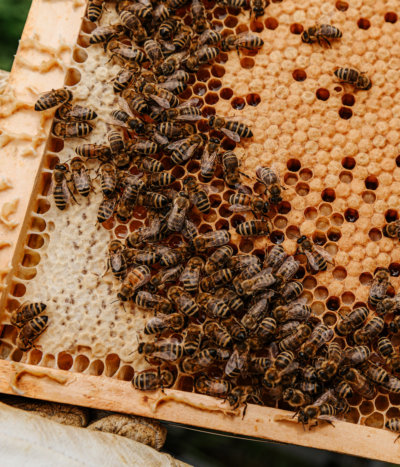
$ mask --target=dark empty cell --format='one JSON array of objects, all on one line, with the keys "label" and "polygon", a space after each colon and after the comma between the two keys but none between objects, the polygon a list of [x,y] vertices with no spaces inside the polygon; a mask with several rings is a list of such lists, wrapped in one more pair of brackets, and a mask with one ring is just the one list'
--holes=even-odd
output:
[{"label": "dark empty cell", "polygon": [[239,97],[235,97],[231,102],[232,108],[236,110],[242,110],[245,106],[245,101],[243,98]]},{"label": "dark empty cell", "polygon": [[222,88],[220,92],[220,97],[225,100],[229,100],[233,95],[233,93],[232,89],[228,88]]},{"label": "dark empty cell", "polygon": [[49,140],[48,146],[48,150],[56,153],[61,151],[64,147],[64,141],[61,139],[51,136]]},{"label": "dark empty cell", "polygon": [[285,236],[283,232],[278,230],[274,231],[270,234],[270,241],[275,244],[280,244],[284,242]]},{"label": "dark empty cell", "polygon": [[192,160],[188,163],[187,167],[187,171],[191,173],[197,172],[198,171],[200,167],[200,163],[199,162],[195,160]]},{"label": "dark empty cell", "polygon": [[210,105],[215,105],[218,101],[219,99],[218,94],[214,93],[207,93],[205,97],[205,102]]},{"label": "dark empty cell", "polygon": [[236,28],[236,34],[239,34],[243,32],[247,32],[249,29],[247,25],[245,24],[239,24]]},{"label": "dark empty cell", "polygon": [[398,219],[398,215],[397,211],[393,209],[390,209],[385,212],[385,218],[388,223],[396,221]]},{"label": "dark empty cell", "polygon": [[223,66],[216,64],[214,64],[211,69],[211,72],[214,77],[221,78],[225,73],[225,69]]},{"label": "dark empty cell", "polygon": [[303,285],[305,289],[313,289],[316,287],[317,283],[316,279],[312,276],[306,276],[303,281]]},{"label": "dark empty cell", "polygon": [[68,370],[72,367],[73,363],[73,359],[71,355],[65,352],[61,352],[58,356],[57,363],[58,367],[62,370]]},{"label": "dark empty cell", "polygon": [[341,118],[346,120],[351,118],[353,114],[352,110],[349,108],[345,107],[341,107],[338,112],[340,117]]},{"label": "dark empty cell", "polygon": [[323,321],[325,325],[329,326],[333,326],[337,322],[337,318],[336,314],[327,312],[323,316]]},{"label": "dark empty cell", "polygon": [[209,90],[214,91],[216,91],[220,89],[222,85],[222,82],[218,79],[211,79],[207,84]]},{"label": "dark empty cell", "polygon": [[226,138],[222,141],[221,146],[222,148],[228,151],[231,151],[235,149],[236,145],[236,143],[230,139],[228,138]]},{"label": "dark empty cell", "polygon": [[203,108],[202,109],[202,115],[207,118],[208,117],[216,114],[216,111],[214,107],[206,106]]},{"label": "dark empty cell", "polygon": [[302,169],[299,173],[300,177],[303,181],[307,181],[311,179],[313,177],[313,173],[310,169],[304,168],[306,169]]},{"label": "dark empty cell", "polygon": [[376,190],[378,187],[379,183],[377,177],[373,175],[369,175],[365,180],[365,184],[366,188],[372,190]]},{"label": "dark empty cell", "polygon": [[202,133],[204,133],[208,131],[209,130],[209,126],[207,120],[200,120],[197,124],[198,130]]},{"label": "dark empty cell", "polygon": [[[180,166],[175,166],[172,170],[172,175],[177,179],[181,178],[184,174],[185,173],[184,169]],[[188,166],[189,168],[189,165]]]},{"label": "dark empty cell", "polygon": [[235,27],[238,23],[238,19],[234,16],[228,16],[224,21],[224,25],[229,28],[231,28]]},{"label": "dark empty cell", "polygon": [[237,214],[233,216],[230,221],[233,228],[236,228],[238,225],[244,223],[246,219],[242,216],[238,214]]},{"label": "dark empty cell", "polygon": [[[197,76],[198,81],[206,82],[209,80],[210,76],[210,74],[208,70],[204,68],[198,71],[196,76]],[[220,65],[215,65],[218,66]]]},{"label": "dark empty cell", "polygon": [[299,182],[296,186],[296,193],[300,196],[305,196],[309,193],[310,189],[309,185],[308,184],[303,182]]},{"label": "dark empty cell", "polygon": [[258,33],[262,32],[264,28],[264,26],[262,22],[257,20],[252,20],[250,24],[250,28],[252,32]]},{"label": "dark empty cell", "polygon": [[396,22],[398,18],[397,14],[394,12],[389,12],[384,15],[385,22],[393,23],[397,23]]},{"label": "dark empty cell", "polygon": [[395,263],[391,263],[389,266],[390,275],[393,277],[399,277],[400,275],[400,263],[393,262]]},{"label": "dark empty cell", "polygon": [[215,57],[215,62],[222,64],[227,62],[228,60],[228,54],[223,52],[220,52],[216,58]]},{"label": "dark empty cell", "polygon": [[197,83],[193,88],[194,93],[197,95],[202,96],[206,93],[207,89],[205,84],[199,83]]},{"label": "dark empty cell", "polygon": [[351,94],[344,94],[342,97],[342,101],[343,105],[348,106],[353,106],[355,102],[355,97]]},{"label": "dark empty cell", "polygon": [[316,95],[317,99],[324,101],[328,100],[330,96],[330,94],[328,90],[324,88],[320,88],[316,91]]},{"label": "dark empty cell", "polygon": [[223,7],[218,7],[214,9],[213,14],[214,18],[222,20],[220,19],[222,19],[226,18],[227,14],[227,10]]},{"label": "dark empty cell", "polygon": [[371,240],[375,242],[380,240],[382,237],[382,233],[379,229],[375,228],[372,228],[369,232],[369,237]]},{"label": "dark empty cell", "polygon": [[292,158],[294,159],[289,159],[287,162],[287,166],[288,170],[292,172],[296,172],[300,170],[301,166],[300,160]]},{"label": "dark empty cell", "polygon": [[342,235],[340,230],[336,228],[332,228],[328,230],[327,235],[328,235],[328,239],[333,242],[337,242],[341,238],[341,234]]},{"label": "dark empty cell", "polygon": [[288,214],[291,210],[291,204],[287,201],[282,201],[278,206],[278,213],[283,214],[283,215]]},{"label": "dark empty cell", "polygon": [[218,195],[217,195],[214,194],[209,196],[210,203],[212,208],[217,208],[221,203],[221,197]]},{"label": "dark empty cell", "polygon": [[309,207],[305,209],[304,214],[304,215],[307,220],[314,220],[317,216],[318,215],[317,210],[313,207]]},{"label": "dark empty cell", "polygon": [[337,266],[332,272],[333,277],[337,280],[341,281],[345,279],[347,277],[347,273],[345,268],[341,266]]},{"label": "dark empty cell", "polygon": [[272,17],[269,17],[265,19],[264,23],[266,28],[270,30],[275,30],[279,25],[279,24],[278,20]]},{"label": "dark empty cell", "polygon": [[345,157],[342,161],[342,165],[345,169],[350,170],[351,170],[355,167],[356,163],[354,158],[350,157]]},{"label": "dark empty cell", "polygon": [[359,276],[359,280],[362,285],[369,285],[373,278],[372,274],[368,273],[363,273]]},{"label": "dark empty cell", "polygon": [[229,7],[227,9],[229,14],[233,16],[238,16],[241,12],[241,8]]},{"label": "dark empty cell", "polygon": [[[229,228],[229,223],[226,221],[221,219],[221,220],[218,221],[215,226],[216,230],[228,230]],[[202,234],[209,232],[213,230],[211,226],[207,224],[202,224],[199,228],[199,233]]]},{"label": "dark empty cell", "polygon": [[254,246],[253,242],[251,239],[245,238],[241,240],[239,246],[239,250],[244,253],[249,253],[253,250]]},{"label": "dark empty cell", "polygon": [[305,271],[304,267],[300,266],[296,273],[293,277],[293,279],[297,280],[302,279],[305,275]]},{"label": "dark empty cell", "polygon": [[313,242],[317,245],[322,246],[326,243],[327,240],[325,234],[321,232],[315,232],[312,236],[312,238]]},{"label": "dark empty cell", "polygon": [[246,100],[247,104],[251,106],[257,106],[261,101],[261,99],[259,95],[255,93],[252,93],[247,95]]},{"label": "dark empty cell", "polygon": [[295,80],[301,82],[305,80],[306,80],[307,76],[306,72],[302,69],[297,69],[293,71],[292,75]]},{"label": "dark empty cell", "polygon": [[342,87],[341,86],[338,86],[334,87],[334,90],[337,92],[341,92],[342,91]]},{"label": "dark empty cell", "polygon": [[349,5],[347,2],[338,0],[335,5],[338,10],[341,11],[346,11],[348,9]]},{"label": "dark empty cell", "polygon": [[326,303],[328,309],[332,311],[335,311],[339,309],[340,305],[340,300],[338,297],[332,296],[333,297],[329,297]]},{"label": "dark empty cell", "polygon": [[345,211],[344,216],[347,222],[349,222],[353,223],[357,221],[359,217],[358,211],[352,208],[349,208]]},{"label": "dark empty cell", "polygon": [[81,74],[78,69],[73,68],[69,68],[67,71],[67,73],[65,79],[65,85],[69,86],[73,86],[79,83],[81,79]]},{"label": "dark empty cell", "polygon": [[286,235],[288,239],[297,240],[301,235],[299,227],[291,225],[286,230]]},{"label": "dark empty cell", "polygon": [[226,218],[230,217],[232,215],[232,211],[228,208],[230,208],[230,205],[225,204],[219,207],[218,211],[221,217]]},{"label": "dark empty cell", "polygon": [[396,157],[396,163],[397,167],[400,167],[400,155]]},{"label": "dark empty cell", "polygon": [[253,68],[255,63],[254,61],[255,60],[250,57],[243,57],[240,61],[240,63],[241,67],[245,69],[249,69]]},{"label": "dark empty cell", "polygon": [[221,32],[223,30],[224,26],[222,22],[218,20],[213,20],[212,23],[212,29],[213,29],[218,32]]},{"label": "dark empty cell", "polygon": [[290,173],[286,173],[284,176],[284,183],[287,185],[294,185],[297,183],[298,179],[296,174]]},{"label": "dark empty cell", "polygon": [[322,191],[321,196],[322,200],[326,202],[332,202],[335,200],[336,196],[335,191],[331,188],[327,188]]},{"label": "dark empty cell", "polygon": [[297,23],[293,23],[290,27],[290,31],[293,35],[294,34],[298,35],[302,33],[304,29],[302,24]]},{"label": "dark empty cell", "polygon": [[360,18],[357,22],[358,27],[361,29],[362,29],[366,30],[370,28],[371,24],[369,20],[365,18]]},{"label": "dark empty cell", "polygon": [[186,88],[183,92],[179,94],[179,97],[184,101],[188,100],[191,97],[192,93],[192,89],[190,88]]}]

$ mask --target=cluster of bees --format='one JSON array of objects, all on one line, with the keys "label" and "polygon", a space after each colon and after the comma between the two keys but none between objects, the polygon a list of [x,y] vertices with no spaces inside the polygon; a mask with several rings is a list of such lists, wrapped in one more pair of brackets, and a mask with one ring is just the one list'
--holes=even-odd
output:
[{"label": "cluster of bees", "polygon": [[[183,102],[178,96],[187,88],[191,74],[213,61],[221,51],[259,49],[264,44],[259,37],[251,33],[223,36],[211,27],[202,0],[192,0],[190,7],[192,22],[190,26],[174,13],[186,5],[187,0],[168,0],[161,2],[121,0],[116,3],[119,24],[97,26],[90,35],[90,44],[102,44],[106,54],[122,66],[112,82],[119,106],[110,114],[105,143],[79,145],[69,167],[67,163],[56,165],[53,175],[53,195],[56,206],[63,211],[75,192],[87,197],[93,187],[84,159],[98,159],[102,200],[98,212],[98,222],[103,223],[115,216],[121,222],[129,222],[137,205],[148,209],[147,224],[127,236],[124,243],[118,239],[110,241],[107,265],[119,283],[118,299],[154,313],[143,329],[146,339],[138,343],[137,350],[153,367],[134,375],[132,385],[141,391],[172,387],[180,374],[192,378],[196,392],[226,399],[233,408],[252,403],[272,405],[282,401],[296,411],[299,422],[305,424],[342,417],[349,409],[348,399],[356,393],[367,399],[374,399],[379,388],[399,394],[400,355],[391,342],[391,335],[400,331],[400,315],[387,324],[385,317],[400,310],[400,296],[388,296],[390,271],[381,268],[376,272],[370,289],[369,304],[373,313],[364,305],[341,317],[333,330],[313,314],[302,295],[303,285],[296,279],[300,266],[299,257],[304,255],[310,274],[325,271],[334,258],[305,236],[299,236],[297,253],[289,256],[280,244],[267,248],[265,256],[238,253],[228,230],[211,231],[200,234],[191,218],[191,211],[206,214],[212,209],[207,189],[192,176],[183,178],[180,192],[170,188],[177,180],[160,162],[161,155],[168,156],[172,166],[184,165],[191,159],[200,159],[200,179],[206,183],[211,181],[220,165],[227,186],[238,191],[228,197],[232,212],[252,212],[255,218],[236,225],[236,233],[242,236],[268,236],[271,232],[271,212],[283,200],[279,174],[273,167],[257,167],[257,181],[265,185],[265,194],[256,195],[253,188],[242,183],[239,160],[233,151],[221,151],[221,139],[227,137],[236,143],[252,136],[251,129],[243,123],[213,115],[208,117],[209,135],[198,132],[195,123],[203,118],[195,100]],[[58,106],[53,134],[64,138],[87,136],[93,128],[94,111],[72,104],[73,94],[65,88],[48,92],[39,98],[34,109],[39,111]],[[18,338],[24,351],[40,332],[37,320],[48,321],[46,316],[38,316],[46,306],[42,304],[30,304],[17,311],[13,320],[16,325],[24,325]],[[302,42],[325,44],[343,35],[337,27],[324,24],[307,28],[302,35]],[[364,73],[350,68],[339,68],[334,73],[342,81],[364,90],[370,89],[371,81]],[[91,0],[86,17],[91,21],[100,20],[104,0]],[[252,15],[261,16],[269,2],[254,0],[249,3]],[[220,0],[221,5],[237,8],[245,6],[245,0]],[[399,237],[400,226],[385,226],[387,236]],[[400,420],[392,419],[385,424],[391,430],[400,432]],[[167,242],[178,235],[182,238],[179,246],[172,248]],[[334,338],[335,333],[347,341],[345,348]]]}]

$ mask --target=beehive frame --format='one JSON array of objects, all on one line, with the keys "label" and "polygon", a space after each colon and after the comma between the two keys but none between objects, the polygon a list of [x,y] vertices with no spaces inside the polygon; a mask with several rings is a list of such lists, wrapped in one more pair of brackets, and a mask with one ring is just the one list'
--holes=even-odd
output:
[{"label": "beehive frame", "polygon": [[[28,397],[39,398],[141,415],[250,436],[320,448],[393,462],[397,460],[398,447],[393,443],[394,435],[383,430],[338,421],[334,427],[323,425],[312,431],[304,431],[301,426],[291,420],[292,413],[277,409],[249,406],[245,419],[231,415],[226,405],[206,396],[174,390],[166,390],[166,394],[143,393],[133,390],[129,382],[48,368],[40,369],[51,378],[39,378],[22,372],[27,369],[37,370],[37,366],[0,360],[0,391],[10,393],[14,391],[12,382],[16,374],[21,376],[18,386]],[[45,146],[51,123],[50,118],[43,118],[29,109],[36,89],[43,90],[61,87],[71,61],[70,54],[74,49],[79,32],[86,5],[79,2],[34,0],[11,75],[8,90],[4,96],[2,155],[0,162],[1,173],[9,174],[14,183],[14,188],[0,193],[0,201],[4,203],[15,197],[19,198],[18,209],[13,218],[20,224],[12,230],[4,229],[4,239],[12,245],[0,250],[0,264],[4,278],[3,308],[12,278],[25,252],[25,240],[35,222],[35,214],[42,189],[40,175],[46,157]],[[267,11],[265,23],[272,32],[277,27]],[[285,181],[288,185],[297,180],[295,172],[288,170]],[[32,48],[32,39],[40,32],[38,43],[51,45],[46,49],[39,46]],[[20,167],[21,153],[24,161],[24,177],[16,177]],[[297,40],[295,21],[291,26],[292,41]],[[251,157],[257,156],[257,148],[246,146]],[[274,97],[285,99],[283,85]],[[34,141],[33,149],[39,157],[29,157],[32,146],[30,139]],[[42,24],[58,24],[50,30],[44,29]],[[366,17],[370,12],[367,5],[363,10]],[[44,63],[45,74],[37,72]],[[302,97],[306,101],[311,97],[306,92]],[[391,11],[390,5],[383,2],[386,10]],[[343,180],[348,171],[343,167]],[[308,147],[310,154],[313,148],[311,143]],[[307,21],[300,15],[298,21]],[[377,75],[378,82],[384,78]],[[310,211],[310,219],[315,214]],[[270,132],[275,131],[272,124]],[[301,129],[298,134],[301,141]]]}]

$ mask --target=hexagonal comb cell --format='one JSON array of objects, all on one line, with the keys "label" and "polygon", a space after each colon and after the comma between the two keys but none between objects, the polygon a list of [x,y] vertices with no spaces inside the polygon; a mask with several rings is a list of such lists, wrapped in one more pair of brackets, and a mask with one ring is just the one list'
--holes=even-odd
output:
[{"label": "hexagonal comb cell", "polygon": [[[211,130],[222,140],[222,149],[234,149],[239,156],[240,170],[251,178],[241,177],[243,185],[254,186],[256,194],[266,200],[265,185],[255,181],[257,165],[275,166],[280,173],[284,198],[268,213],[273,227],[269,239],[256,237],[241,238],[235,233],[230,242],[239,254],[255,254],[264,260],[266,248],[281,244],[290,253],[295,253],[299,236],[306,235],[318,246],[334,253],[335,261],[324,273],[312,274],[304,257],[295,256],[302,263],[296,276],[305,289],[302,296],[320,322],[333,329],[342,318],[358,306],[367,306],[369,287],[377,267],[388,267],[394,289],[399,290],[400,256],[392,240],[382,233],[383,225],[398,219],[400,160],[398,153],[397,107],[393,105],[400,96],[392,53],[373,55],[361,45],[380,40],[391,48],[389,32],[397,27],[398,13],[381,10],[369,18],[367,7],[357,16],[346,1],[332,3],[335,21],[349,46],[335,40],[331,50],[301,42],[301,33],[326,12],[322,4],[299,7],[293,0],[269,5],[264,17],[250,20],[228,8],[207,3],[214,27],[224,37],[249,31],[263,39],[265,45],[258,54],[246,50],[222,52],[210,66],[201,66],[191,78],[180,99],[196,98],[203,117],[197,125],[200,131],[210,133],[209,117],[214,114],[248,123],[254,134],[254,138],[236,143],[226,138],[222,132]],[[72,203],[64,213],[57,212],[50,197],[39,199],[37,212],[43,217],[33,223],[23,266],[29,269],[20,275],[10,298],[19,303],[34,296],[56,296],[48,306],[51,325],[39,340],[43,350],[34,349],[25,354],[16,348],[16,331],[6,320],[0,350],[3,358],[130,381],[136,372],[146,368],[147,363],[131,349],[150,314],[131,304],[111,303],[117,292],[116,282],[101,277],[106,267],[106,251],[110,238],[124,239],[142,227],[150,225],[146,209],[136,208],[131,220],[124,222],[115,215],[100,226],[96,225],[97,209],[101,196],[97,188],[86,200],[79,198],[79,204]],[[183,189],[182,180],[189,174],[210,187],[210,212],[204,215],[194,207],[191,219],[201,233],[226,229],[233,233],[239,224],[252,218],[250,212],[231,212],[229,198],[236,191],[225,184],[219,159],[215,176],[209,185],[201,175],[201,154],[199,150],[188,163],[174,166],[168,156],[156,157],[177,180],[168,189],[179,191]],[[67,82],[79,97],[98,110],[100,98],[103,109],[115,110],[115,96],[108,85],[118,67],[116,63],[104,64],[102,47],[90,46],[73,50],[74,68],[68,72]],[[385,418],[399,416],[397,395],[378,394],[374,400],[365,400],[356,395],[349,400],[351,407],[345,418],[351,422],[382,428]],[[336,66],[355,63],[370,76],[373,84],[369,91],[356,90],[347,83],[338,84],[332,71]],[[52,171],[57,163],[69,160],[76,144],[53,137],[49,144],[48,169]],[[193,391],[193,378],[178,374],[176,388]],[[103,130],[99,125],[89,138],[90,142],[102,142]],[[98,170],[98,161],[87,160],[90,170]],[[168,245],[179,246],[182,240],[177,234]],[[343,347],[350,345],[345,337],[334,336]],[[99,75],[105,80],[100,90],[95,83]],[[191,24],[190,16],[184,8],[185,23]],[[58,316],[54,309],[63,309],[63,316]],[[89,299],[87,289],[97,291]],[[69,254],[61,252],[60,244]],[[66,278],[65,269],[72,271]]]}]

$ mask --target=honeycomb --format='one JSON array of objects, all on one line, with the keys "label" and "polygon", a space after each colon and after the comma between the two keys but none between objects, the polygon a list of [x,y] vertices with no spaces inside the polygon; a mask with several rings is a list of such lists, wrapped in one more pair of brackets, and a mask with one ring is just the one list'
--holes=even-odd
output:
[{"label": "honeycomb", "polygon": [[[303,294],[314,313],[327,325],[334,326],[339,315],[367,302],[370,282],[377,267],[389,267],[393,289],[399,288],[400,254],[392,240],[382,235],[383,224],[399,219],[400,171],[399,141],[400,108],[397,104],[400,92],[397,77],[400,66],[400,29],[394,1],[356,0],[352,2],[311,0],[271,2],[262,18],[248,20],[249,13],[219,6],[207,0],[205,4],[215,28],[226,34],[250,30],[259,34],[265,45],[258,51],[221,53],[212,65],[201,68],[182,97],[196,96],[200,101],[203,115],[241,116],[253,131],[254,137],[237,145],[235,152],[241,157],[241,170],[254,179],[257,165],[276,165],[286,188],[283,201],[272,218],[274,229],[270,238],[241,238],[234,233],[234,227],[250,215],[231,213],[227,200],[233,191],[227,188],[220,173],[213,179],[212,210],[205,216],[192,217],[200,233],[215,229],[232,229],[232,242],[241,253],[253,253],[262,258],[271,243],[283,245],[288,254],[294,254],[300,232],[335,256],[335,266],[315,276],[309,275],[303,265],[297,274],[305,289]],[[37,210],[33,214],[23,260],[15,277],[6,312],[2,317],[3,331],[0,349],[0,358],[95,375],[103,375],[129,381],[135,373],[148,365],[134,349],[148,314],[128,303],[124,309],[116,298],[118,285],[110,275],[103,277],[107,245],[111,238],[122,238],[145,223],[146,211],[137,207],[131,221],[125,225],[114,218],[102,226],[96,225],[97,208],[101,198],[97,183],[88,200],[80,199],[61,214],[48,194],[52,170],[58,161],[69,161],[79,140],[60,140],[52,136],[45,157],[46,166],[42,175],[43,194],[37,197]],[[110,81],[120,69],[105,56],[100,46],[88,46],[87,36],[95,26],[85,20],[73,55],[74,65],[67,73],[66,84],[71,87],[76,102],[104,114],[117,106]],[[15,346],[17,331],[9,323],[10,311],[25,301],[41,301],[48,304],[50,326],[37,342],[38,347],[24,354]],[[382,428],[386,419],[400,416],[399,395],[381,390],[372,402],[355,395],[350,401],[352,408],[346,416],[347,421]],[[342,31],[343,37],[329,49],[301,43],[300,33],[317,22],[331,22]],[[366,72],[374,84],[367,93],[336,82],[333,70],[350,65]],[[193,159],[185,167],[175,166],[171,172],[179,179],[188,174],[199,175],[199,161]],[[104,142],[107,120],[97,119],[94,130],[85,142]],[[116,12],[111,8],[104,12],[101,22],[117,22]],[[234,149],[233,141],[224,140],[223,149]],[[187,382],[178,379],[178,388],[191,389]],[[198,123],[199,130],[208,130],[207,120]],[[265,188],[256,182],[255,189],[260,194]],[[96,162],[88,162],[88,166],[95,169]],[[180,189],[179,180],[171,187]],[[167,158],[163,162],[169,168]]]}]

